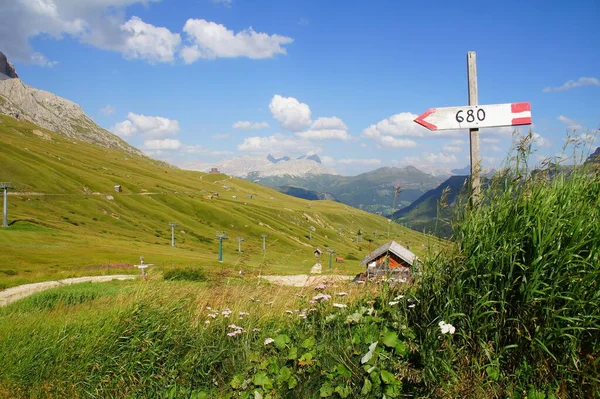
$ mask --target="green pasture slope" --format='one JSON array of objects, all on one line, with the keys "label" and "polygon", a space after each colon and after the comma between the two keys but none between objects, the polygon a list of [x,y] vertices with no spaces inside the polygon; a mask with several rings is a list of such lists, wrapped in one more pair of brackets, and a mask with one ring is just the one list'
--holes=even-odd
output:
[{"label": "green pasture slope", "polygon": [[[131,265],[139,264],[140,256],[159,267],[198,266],[211,271],[290,274],[307,272],[314,263],[313,248],[318,247],[324,250],[333,248],[347,262],[334,265],[338,273],[354,273],[360,270],[357,263],[368,252],[370,238],[374,248],[389,238],[408,244],[418,255],[426,255],[426,247],[435,248],[435,239],[396,225],[389,225],[387,219],[330,201],[308,201],[291,197],[250,182],[230,177],[176,169],[158,161],[73,140],[11,117],[0,116],[0,181],[11,182],[16,187],[9,196],[9,227],[0,230],[0,289],[28,282],[81,275],[132,272]],[[217,263],[218,242],[215,238],[217,231],[226,231],[230,239],[224,243],[224,263]],[[170,222],[176,222],[176,248],[170,247]],[[361,244],[351,240],[360,228],[365,238]],[[241,254],[237,252],[236,236],[244,237]],[[262,250],[262,234],[268,234],[266,254]],[[312,241],[308,239],[310,225],[315,228]],[[122,192],[115,192],[113,186],[122,184]],[[214,193],[219,193],[219,199],[208,199]]]}]

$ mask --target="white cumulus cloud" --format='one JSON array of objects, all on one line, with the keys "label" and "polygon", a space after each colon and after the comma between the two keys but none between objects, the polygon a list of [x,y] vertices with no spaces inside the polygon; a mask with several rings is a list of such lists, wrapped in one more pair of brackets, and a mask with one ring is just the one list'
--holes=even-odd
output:
[{"label": "white cumulus cloud", "polygon": [[278,134],[267,137],[253,137],[245,138],[241,145],[237,146],[238,150],[243,152],[255,154],[282,153],[319,153],[323,150],[310,142],[305,140]]},{"label": "white cumulus cloud", "polygon": [[584,86],[600,86],[600,79],[592,77],[582,77],[577,80],[570,80],[560,86],[556,87],[547,87],[543,89],[543,92],[556,92],[568,90],[579,87]]},{"label": "white cumulus cloud", "polygon": [[258,130],[262,129],[270,127],[268,126],[270,125],[266,122],[257,122],[243,121],[239,121],[234,123],[232,126],[234,129],[247,130]]},{"label": "white cumulus cloud", "polygon": [[296,98],[290,97],[283,97],[277,94],[270,100],[269,108],[274,118],[279,121],[282,128],[294,132],[298,132],[305,129],[307,127],[312,123],[311,116],[311,110],[307,104],[299,102]]},{"label": "white cumulus cloud", "polygon": [[[167,28],[153,25],[143,21],[140,17],[133,15],[126,20],[127,7],[137,4],[147,5],[162,0],[2,0],[0,4],[0,48],[10,59],[50,67],[58,63],[32,48],[31,39],[41,36],[58,40],[68,37],[80,42],[102,49],[121,53],[125,59],[138,59],[153,63],[173,63],[178,55],[185,63],[191,63],[199,58],[246,57],[254,59],[269,58],[277,54],[286,54],[285,46],[293,42],[292,38],[281,35],[256,32],[251,28],[235,33],[223,25],[204,20],[188,19],[183,28],[186,41],[182,47],[182,35]],[[231,5],[231,0],[214,0],[227,6]]]},{"label": "white cumulus cloud", "polygon": [[363,132],[363,137],[369,138],[375,140],[378,146],[382,148],[410,148],[418,146],[415,141],[408,139],[399,139],[394,137],[390,135],[384,135],[379,130],[374,129]]},{"label": "white cumulus cloud", "polygon": [[320,140],[331,139],[347,141],[353,138],[348,134],[346,125],[340,118],[334,117],[320,117],[312,124],[309,130],[302,132],[297,132],[296,135],[307,140]]},{"label": "white cumulus cloud", "polygon": [[316,130],[347,130],[347,126],[345,124],[340,118],[334,117],[320,117],[312,124],[311,129]]},{"label": "white cumulus cloud", "polygon": [[111,130],[115,134],[122,137],[130,137],[136,135],[140,135],[149,138],[161,138],[176,135],[180,130],[178,120],[171,120],[167,118],[156,116],[149,116],[128,112],[128,119],[115,125]]},{"label": "white cumulus cloud", "polygon": [[173,139],[151,139],[149,140],[145,140],[143,144],[144,148],[150,150],[176,150],[180,148],[182,144],[179,140]]},{"label": "white cumulus cloud", "polygon": [[157,0],[96,0],[92,1],[70,0],[18,0],[18,1],[0,1],[0,47],[9,57],[19,61],[48,66],[54,65],[57,61],[49,61],[45,55],[35,51],[30,44],[30,39],[42,35],[58,40],[68,36],[78,41],[106,50],[120,52],[125,58],[137,58],[152,62],[172,62],[181,41],[179,34],[170,32],[167,28],[157,27],[142,21],[139,17],[133,16],[125,22],[125,7],[139,3],[146,4]]},{"label": "white cumulus cloud", "polygon": [[459,137],[464,134],[457,130],[439,131],[430,131],[413,121],[419,116],[406,111],[402,113],[396,114],[382,120],[376,124],[371,125],[363,131],[363,137],[375,138],[383,136],[409,137],[424,138],[455,137]]},{"label": "white cumulus cloud", "polygon": [[139,18],[135,16],[121,26],[121,30],[126,33],[121,53],[127,58],[134,59],[142,59],[151,62],[173,62],[176,51],[181,42],[181,38],[179,34],[173,33],[168,29],[163,27],[157,27],[144,22]]},{"label": "white cumulus cloud", "polygon": [[188,19],[182,31],[186,34],[186,44],[179,54],[187,64],[192,63],[200,58],[210,59],[223,57],[227,58],[244,57],[255,59],[271,58],[277,54],[287,54],[284,46],[293,42],[292,38],[276,34],[259,33],[250,28],[236,33],[228,29],[224,25],[202,19]]}]

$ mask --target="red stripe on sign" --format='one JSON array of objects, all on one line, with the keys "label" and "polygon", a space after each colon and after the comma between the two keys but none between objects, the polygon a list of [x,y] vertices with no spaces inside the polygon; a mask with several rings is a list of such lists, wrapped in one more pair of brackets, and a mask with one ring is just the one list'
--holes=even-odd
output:
[{"label": "red stripe on sign", "polygon": [[531,111],[530,103],[528,102],[523,102],[519,103],[512,103],[511,106],[511,112],[514,113],[518,113],[527,111]]},{"label": "red stripe on sign", "polygon": [[511,125],[514,126],[523,125],[527,125],[532,124],[532,118],[530,117],[526,117],[522,118],[513,118],[512,121]]},{"label": "red stripe on sign", "polygon": [[436,108],[432,108],[427,111],[416,118],[414,121],[415,122],[430,130],[434,131],[437,130],[437,126],[428,122],[427,122],[423,119],[425,119],[430,115],[436,112]]}]

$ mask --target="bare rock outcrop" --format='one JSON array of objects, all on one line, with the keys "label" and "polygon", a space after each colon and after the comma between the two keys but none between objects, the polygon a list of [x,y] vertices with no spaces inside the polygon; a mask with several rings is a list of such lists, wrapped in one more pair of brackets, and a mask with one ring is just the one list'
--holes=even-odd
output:
[{"label": "bare rock outcrop", "polygon": [[5,77],[2,77],[1,75],[5,75],[6,78],[18,78],[18,76],[14,67],[10,62],[8,62],[7,58],[4,53],[0,52],[0,80]]},{"label": "bare rock outcrop", "polygon": [[36,89],[25,84],[18,78],[0,80],[0,113],[19,119],[28,121],[42,127],[73,139],[87,142],[108,148],[119,149],[128,153],[143,156],[142,152],[115,135],[97,125],[87,116],[79,105],[46,91]]}]

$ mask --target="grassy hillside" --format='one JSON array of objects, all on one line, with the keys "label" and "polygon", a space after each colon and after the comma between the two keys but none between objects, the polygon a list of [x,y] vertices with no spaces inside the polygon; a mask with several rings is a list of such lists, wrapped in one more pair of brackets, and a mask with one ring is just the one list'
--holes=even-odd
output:
[{"label": "grassy hillside", "polygon": [[[0,309],[0,398],[316,398],[536,398],[543,399],[600,398],[600,330],[599,307],[600,175],[596,166],[570,168],[565,174],[557,168],[530,174],[521,158],[514,169],[506,169],[488,181],[478,206],[458,207],[453,226],[454,240],[443,253],[427,258],[412,284],[330,282],[313,287],[285,287],[270,285],[261,279],[201,273],[199,268],[169,269],[162,275],[153,271],[149,279],[60,287],[37,294]],[[96,236],[126,247],[125,231],[115,222],[115,232],[93,235],[92,222],[74,213],[67,222],[52,214],[46,224],[18,222],[1,234],[21,238],[2,248],[42,247],[43,233],[49,245],[64,245],[74,258],[76,248],[50,239],[60,227],[69,227],[67,239],[84,241],[88,233],[88,250],[77,253],[82,261],[95,252]],[[205,203],[186,199],[190,194],[131,195],[114,198],[130,221],[144,214],[140,211],[157,212],[196,206],[199,213]],[[288,199],[283,210],[297,216],[300,211],[313,218],[316,207],[324,223],[338,223],[336,217],[357,218],[364,214],[336,204]],[[152,245],[142,233],[128,249],[155,250],[157,256],[166,256],[164,237]],[[275,196],[251,209],[265,220],[280,209],[267,204],[285,198]],[[222,176],[196,175],[201,184],[223,185]],[[191,261],[204,247],[196,250],[177,248],[171,257],[188,254]],[[216,214],[226,201],[223,194],[211,203]],[[140,203],[127,209],[123,198],[140,198]],[[363,215],[372,227],[381,219]],[[290,254],[289,271],[298,267]],[[138,230],[154,226],[149,218]],[[71,194],[73,209],[77,209],[76,194]],[[296,247],[293,242],[284,247],[291,253]],[[183,175],[169,171],[183,184]],[[28,242],[25,233],[38,235]],[[223,264],[224,271],[233,269],[232,264]],[[142,208],[144,197],[152,204]],[[273,192],[257,191],[255,197]],[[24,202],[33,209],[34,199]],[[235,179],[224,184],[234,188]],[[268,220],[275,226],[277,215]],[[264,269],[278,269],[273,263]]]},{"label": "grassy hillside", "polygon": [[[137,264],[143,255],[146,262],[162,267],[179,266],[199,266],[212,271],[236,272],[241,269],[247,272],[292,273],[307,272],[315,261],[312,251],[316,246],[335,249],[348,262],[336,265],[337,272],[350,273],[358,272],[358,260],[365,255],[368,243],[353,243],[352,238],[359,229],[372,238],[375,245],[386,242],[388,227],[392,229],[389,237],[410,245],[418,255],[425,255],[422,247],[432,245],[432,239],[399,226],[389,225],[386,219],[330,201],[308,201],[295,198],[244,180],[170,168],[162,163],[85,143],[77,142],[27,123],[0,115],[0,181],[12,182],[16,189],[9,194],[9,227],[0,229],[0,288],[31,281],[80,275],[124,272],[122,268]],[[215,238],[217,231],[226,231],[230,239],[224,243],[224,263],[217,263],[218,242]],[[170,222],[176,222],[176,248],[170,248]],[[262,250],[261,234],[268,234],[266,254]],[[237,236],[245,238],[241,254],[237,252]],[[114,192],[113,185],[122,185],[123,192]],[[310,226],[314,228],[312,242],[308,238]],[[217,192],[218,198],[210,198]]]},{"label": "grassy hillside", "polygon": [[310,200],[329,200],[336,201],[335,197],[328,193],[322,193],[312,190],[297,187],[287,186],[277,186],[273,188],[282,193],[299,198]]},{"label": "grassy hillside", "polygon": [[427,174],[411,166],[401,168],[385,167],[355,176],[323,175],[313,175],[304,177],[276,176],[257,178],[253,176],[248,179],[269,187],[282,186],[289,186],[298,187],[324,194],[329,193],[342,203],[374,213],[380,213],[387,216],[393,212],[395,187],[401,185],[400,195],[395,202],[396,209],[409,205],[428,190],[436,187],[442,180],[437,177]]},{"label": "grassy hillside", "polygon": [[[397,211],[393,216],[393,220],[417,231],[423,231],[444,237],[448,237],[451,233],[451,229],[449,221],[455,209],[452,207],[468,179],[468,176],[452,176],[437,187],[429,191],[407,207]],[[450,207],[437,207],[444,196],[444,203]],[[441,213],[438,219],[438,208]]]}]

